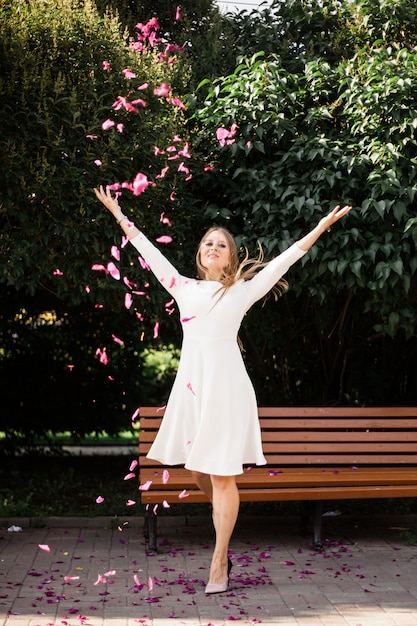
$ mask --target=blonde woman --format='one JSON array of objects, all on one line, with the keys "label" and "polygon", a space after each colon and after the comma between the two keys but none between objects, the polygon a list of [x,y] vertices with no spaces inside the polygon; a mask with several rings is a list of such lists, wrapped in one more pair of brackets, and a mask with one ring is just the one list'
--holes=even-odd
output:
[{"label": "blonde woman", "polygon": [[202,238],[197,253],[198,279],[182,276],[153,244],[124,215],[118,203],[109,190],[102,187],[95,189],[96,196],[112,214],[131,242],[144,258],[161,284],[172,296],[178,305],[183,332],[183,339],[180,362],[159,432],[147,456],[166,465],[183,465],[191,471],[199,488],[206,493],[212,504],[216,539],[211,563],[209,579],[205,590],[208,595],[227,591],[231,562],[228,558],[228,546],[237,518],[239,506],[239,496],[235,477],[243,472],[243,464],[266,464],[262,448],[255,393],[244,364],[238,344],[237,335],[244,315],[254,303],[276,288],[291,265],[300,259],[326,230],[350,211],[350,206],[336,207],[309,233],[271,261],[267,263],[245,261],[239,264],[236,245],[230,233],[223,228],[213,227]]}]

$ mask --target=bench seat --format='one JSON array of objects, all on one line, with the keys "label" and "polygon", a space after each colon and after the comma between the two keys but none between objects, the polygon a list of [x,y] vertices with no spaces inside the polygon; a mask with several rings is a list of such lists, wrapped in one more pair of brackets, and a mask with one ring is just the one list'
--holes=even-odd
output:
[{"label": "bench seat", "polygon": [[[321,544],[321,502],[327,500],[417,497],[417,407],[340,408],[336,407],[259,407],[259,414],[264,452],[268,465],[244,468],[244,473],[236,477],[242,502],[301,501],[316,502],[313,543],[318,548]],[[156,550],[156,505],[165,502],[169,504],[203,503],[209,500],[195,485],[190,472],[181,467],[164,468],[158,463],[146,457],[163,417],[163,408],[145,407],[140,411],[139,476],[141,486],[149,481],[149,489],[140,492],[142,503],[147,506],[147,533],[150,549]],[[168,469],[169,481],[163,482],[163,469]]]}]

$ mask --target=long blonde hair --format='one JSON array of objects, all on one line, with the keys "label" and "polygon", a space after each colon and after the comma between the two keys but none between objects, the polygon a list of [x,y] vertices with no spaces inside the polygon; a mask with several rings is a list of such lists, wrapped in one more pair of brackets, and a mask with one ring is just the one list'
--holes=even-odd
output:
[{"label": "long blonde hair", "polygon": [[[249,280],[254,277],[257,272],[268,264],[264,259],[264,254],[261,246],[258,242],[259,253],[257,258],[250,258],[247,247],[244,248],[245,252],[244,258],[240,261],[236,243],[232,235],[227,229],[220,227],[214,225],[204,234],[198,246],[196,257],[197,272],[200,279],[206,279],[207,271],[201,261],[201,247],[208,236],[214,231],[219,231],[225,238],[229,248],[230,256],[229,263],[223,270],[219,280],[223,284],[219,291],[222,292],[220,298],[222,298],[230,287],[240,280]],[[288,289],[288,282],[281,278],[270,291],[276,300]]]}]

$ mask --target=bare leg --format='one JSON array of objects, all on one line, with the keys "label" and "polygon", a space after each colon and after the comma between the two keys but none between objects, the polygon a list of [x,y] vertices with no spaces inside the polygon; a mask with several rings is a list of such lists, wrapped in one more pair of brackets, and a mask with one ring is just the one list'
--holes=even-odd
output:
[{"label": "bare leg", "polygon": [[205,493],[212,503],[213,493],[212,484],[211,480],[210,475],[195,471],[190,471],[199,489]]},{"label": "bare leg", "polygon": [[239,507],[239,494],[237,489],[235,476],[219,476],[211,475],[213,512],[213,519],[216,532],[216,542],[211,564],[209,583],[214,584],[220,584],[224,582],[227,576],[227,570],[228,548],[230,539],[237,519]]}]

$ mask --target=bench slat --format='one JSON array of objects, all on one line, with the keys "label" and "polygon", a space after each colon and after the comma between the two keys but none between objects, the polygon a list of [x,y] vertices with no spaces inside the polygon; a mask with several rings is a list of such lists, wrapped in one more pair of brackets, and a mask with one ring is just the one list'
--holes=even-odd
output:
[{"label": "bench slat", "polygon": [[[417,484],[414,485],[374,486],[347,486],[342,489],[338,486],[312,488],[302,487],[292,487],[264,489],[241,489],[239,493],[241,502],[295,501],[315,500],[374,499],[397,497],[417,497]],[[176,493],[171,492],[168,499],[166,491],[155,491],[142,493],[142,503],[147,504],[153,504],[168,501],[169,505],[185,503],[203,503],[209,501],[203,492],[197,491],[190,492],[187,498],[179,499],[180,490]]]}]

